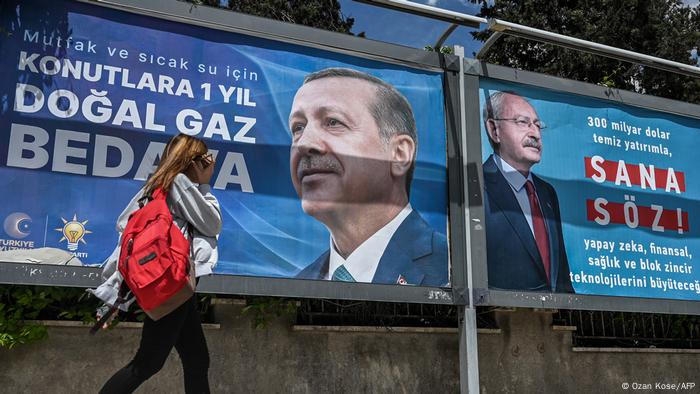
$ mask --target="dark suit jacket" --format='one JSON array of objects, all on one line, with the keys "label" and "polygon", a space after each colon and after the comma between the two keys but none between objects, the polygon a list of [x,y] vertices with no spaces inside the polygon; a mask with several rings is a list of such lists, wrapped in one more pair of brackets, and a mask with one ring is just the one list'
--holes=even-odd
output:
[{"label": "dark suit jacket", "polygon": [[570,279],[568,262],[562,235],[560,212],[556,192],[551,185],[533,174],[532,176],[545,221],[549,239],[551,281],[548,283],[542,260],[533,235],[517,200],[509,184],[498,168],[492,155],[483,164],[484,179],[486,228],[489,287],[493,288],[535,291],[574,292]]},{"label": "dark suit jacket", "polygon": [[[414,209],[398,228],[389,242],[378,264],[372,283],[397,284],[399,276],[403,277],[407,284],[429,286],[448,286],[448,265],[446,237],[430,227]],[[313,263],[302,270],[296,277],[300,279],[322,279],[328,271],[329,265],[330,251],[326,251]]]}]

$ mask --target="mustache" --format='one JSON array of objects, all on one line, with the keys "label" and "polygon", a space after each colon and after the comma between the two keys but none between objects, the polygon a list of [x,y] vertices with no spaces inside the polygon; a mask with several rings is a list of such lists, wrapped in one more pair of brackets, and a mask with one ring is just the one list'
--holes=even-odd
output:
[{"label": "mustache", "polygon": [[338,161],[333,156],[325,156],[309,155],[301,158],[297,166],[296,174],[298,179],[301,179],[305,176],[312,173],[324,172],[341,173],[342,167]]},{"label": "mustache", "polygon": [[528,137],[523,143],[524,148],[525,147],[530,147],[535,148],[539,150],[541,150],[542,146],[541,141],[534,137]]}]

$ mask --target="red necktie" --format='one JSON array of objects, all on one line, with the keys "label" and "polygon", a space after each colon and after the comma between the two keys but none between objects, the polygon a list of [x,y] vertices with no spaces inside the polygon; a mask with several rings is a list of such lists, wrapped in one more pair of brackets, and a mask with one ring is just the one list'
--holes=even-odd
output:
[{"label": "red necktie", "polygon": [[550,265],[549,242],[544,220],[538,201],[533,184],[529,179],[525,184],[530,205],[533,228],[537,247],[541,256],[548,281],[550,284]]}]

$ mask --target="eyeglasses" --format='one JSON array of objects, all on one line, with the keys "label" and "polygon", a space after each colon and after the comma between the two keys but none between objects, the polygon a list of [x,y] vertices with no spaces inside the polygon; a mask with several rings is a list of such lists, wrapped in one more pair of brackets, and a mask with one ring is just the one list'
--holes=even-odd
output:
[{"label": "eyeglasses", "polygon": [[502,121],[509,121],[515,123],[518,128],[523,129],[528,129],[533,125],[540,130],[544,130],[547,126],[544,122],[538,119],[533,121],[528,117],[524,116],[522,116],[515,118],[492,118],[493,120]]}]

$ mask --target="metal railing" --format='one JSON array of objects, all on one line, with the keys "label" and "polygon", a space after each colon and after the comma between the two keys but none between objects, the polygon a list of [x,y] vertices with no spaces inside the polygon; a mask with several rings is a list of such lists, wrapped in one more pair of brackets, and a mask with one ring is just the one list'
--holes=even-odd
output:
[{"label": "metal railing", "polygon": [[[700,349],[700,316],[620,312],[569,310],[560,310],[552,316],[554,325],[576,326],[572,339],[574,347],[610,347]],[[302,299],[297,310],[297,325],[414,327],[458,327],[456,306],[446,305],[315,299]],[[495,307],[477,307],[477,328],[498,328],[493,311]]]},{"label": "metal railing", "polygon": [[[402,327],[458,327],[458,308],[450,305],[403,303],[316,299],[302,299],[297,310],[297,325],[340,325]],[[477,328],[495,328],[496,324],[491,313],[491,308],[477,308]]]},{"label": "metal railing", "polygon": [[577,347],[614,347],[659,348],[700,349],[700,316],[640,313],[569,310],[560,310],[554,317],[554,323],[558,325],[575,326],[576,330],[573,334],[573,344]]}]

